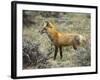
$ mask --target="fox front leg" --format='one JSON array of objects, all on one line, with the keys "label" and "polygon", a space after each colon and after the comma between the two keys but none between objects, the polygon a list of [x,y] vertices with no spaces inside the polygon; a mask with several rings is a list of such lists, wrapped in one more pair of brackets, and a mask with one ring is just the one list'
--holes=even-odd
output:
[{"label": "fox front leg", "polygon": [[55,60],[57,55],[58,49],[58,47],[56,45],[55,48],[54,59]]}]

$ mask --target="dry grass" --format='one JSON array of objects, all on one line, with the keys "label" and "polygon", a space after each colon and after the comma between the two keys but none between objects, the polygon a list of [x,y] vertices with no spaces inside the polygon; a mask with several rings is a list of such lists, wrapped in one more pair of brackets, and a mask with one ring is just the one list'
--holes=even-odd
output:
[{"label": "dry grass", "polygon": [[[40,44],[39,47],[39,51],[44,54],[42,55],[47,55],[48,53],[52,53],[46,58],[48,58],[46,62],[48,63],[44,64],[40,64],[42,65],[40,67],[36,67],[38,66],[38,64],[36,65],[32,65],[25,68],[29,69],[34,68],[49,68],[66,67],[73,67],[86,66],[90,66],[91,64],[91,54],[90,50],[91,48],[90,44],[86,44],[85,46],[82,46],[76,51],[72,49],[74,48],[70,47],[64,47],[63,50],[63,57],[62,61],[60,58],[60,54],[58,52],[57,57],[55,61],[53,59],[54,53],[54,49],[52,49],[52,51],[51,52],[51,48],[54,48],[53,46],[51,47],[51,42],[47,35],[45,34],[41,35],[39,32],[39,31],[43,26],[42,27],[43,21],[44,23],[44,17],[38,16],[34,19],[37,19],[36,21],[38,22],[39,21],[39,25],[33,24],[27,27],[23,27],[23,39],[27,39],[28,40],[32,43],[36,43]],[[79,33],[80,34],[84,36],[90,41],[89,38],[90,40],[90,25],[91,27],[90,23],[91,19],[89,14],[81,13],[67,13],[62,16],[68,19],[67,20],[61,21],[57,20],[54,16],[52,17],[47,18],[45,19],[50,20],[56,24],[58,29],[63,32]],[[41,22],[39,19],[42,18],[43,18],[43,19]],[[41,67],[43,65],[45,65],[45,67]]]}]

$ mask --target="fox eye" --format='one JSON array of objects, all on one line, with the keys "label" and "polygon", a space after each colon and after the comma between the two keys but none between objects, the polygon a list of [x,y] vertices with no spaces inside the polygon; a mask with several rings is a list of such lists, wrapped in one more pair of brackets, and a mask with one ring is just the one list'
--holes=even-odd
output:
[{"label": "fox eye", "polygon": [[43,30],[47,30],[45,27]]}]

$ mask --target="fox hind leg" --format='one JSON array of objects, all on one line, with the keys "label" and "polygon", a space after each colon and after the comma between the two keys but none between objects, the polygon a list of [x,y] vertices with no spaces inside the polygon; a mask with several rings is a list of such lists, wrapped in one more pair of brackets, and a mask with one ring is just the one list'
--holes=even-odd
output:
[{"label": "fox hind leg", "polygon": [[63,56],[62,53],[62,47],[59,47],[60,51],[60,58],[61,60]]}]

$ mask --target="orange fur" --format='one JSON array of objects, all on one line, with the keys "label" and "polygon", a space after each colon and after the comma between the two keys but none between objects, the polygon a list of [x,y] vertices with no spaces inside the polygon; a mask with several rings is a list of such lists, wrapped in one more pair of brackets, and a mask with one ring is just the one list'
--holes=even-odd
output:
[{"label": "orange fur", "polygon": [[53,43],[55,47],[55,52],[54,59],[56,59],[57,51],[58,53],[58,47],[60,50],[60,55],[62,59],[62,47],[65,46],[74,46],[72,47],[76,50],[79,45],[81,44],[82,40],[85,40],[82,35],[73,33],[69,33],[59,32],[56,28],[51,22],[47,22],[45,26],[41,31],[41,33],[47,33],[48,37],[50,38]]}]

